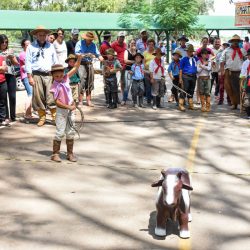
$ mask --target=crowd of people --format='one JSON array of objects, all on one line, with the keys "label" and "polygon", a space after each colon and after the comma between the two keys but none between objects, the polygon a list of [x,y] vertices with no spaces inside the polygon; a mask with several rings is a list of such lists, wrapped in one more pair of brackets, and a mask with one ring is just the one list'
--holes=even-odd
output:
[{"label": "crowd of people", "polygon": [[[66,134],[68,150],[68,159],[74,162],[72,136],[73,132],[67,127],[66,114],[77,106],[82,107],[84,95],[86,93],[86,105],[90,107],[94,106],[92,102],[92,92],[94,88],[94,81],[95,71],[93,63],[96,59],[102,63],[102,69],[105,99],[107,108],[114,109],[121,105],[128,105],[128,97],[131,92],[133,106],[144,108],[149,105],[155,110],[162,107],[161,101],[166,92],[166,78],[168,73],[173,85],[169,102],[175,101],[180,111],[185,111],[187,106],[190,110],[195,110],[193,98],[196,89],[196,102],[201,105],[201,112],[211,112],[211,94],[213,85],[215,84],[215,95],[220,106],[224,103],[224,89],[227,94],[227,102],[233,109],[237,109],[239,104],[243,102],[247,115],[250,119],[250,105],[249,96],[250,82],[249,77],[250,73],[250,48],[249,39],[245,38],[244,45],[239,35],[235,35],[228,41],[223,43],[218,36],[212,40],[206,37],[201,38],[201,47],[196,50],[185,35],[179,37],[176,44],[172,43],[172,60],[166,69],[166,48],[161,40],[157,45],[155,40],[149,37],[147,30],[140,30],[140,39],[132,39],[126,43],[126,32],[120,31],[114,40],[111,32],[105,31],[102,36],[103,40],[99,48],[94,42],[96,38],[93,32],[86,32],[79,37],[79,29],[71,29],[71,39],[65,43],[63,29],[59,27],[55,33],[40,25],[30,33],[35,39],[32,43],[27,39],[22,40],[21,45],[23,49],[18,58],[8,46],[9,41],[6,35],[0,35],[0,124],[7,127],[10,122],[16,120],[16,92],[15,65],[20,65],[21,78],[27,92],[27,101],[25,107],[25,118],[32,118],[32,107],[39,115],[38,127],[43,126],[46,121],[46,109],[50,110],[52,121],[56,123],[57,130],[53,148],[54,155],[53,160],[60,161],[58,154],[62,137]],[[121,101],[118,94],[119,84],[121,91]]]}]

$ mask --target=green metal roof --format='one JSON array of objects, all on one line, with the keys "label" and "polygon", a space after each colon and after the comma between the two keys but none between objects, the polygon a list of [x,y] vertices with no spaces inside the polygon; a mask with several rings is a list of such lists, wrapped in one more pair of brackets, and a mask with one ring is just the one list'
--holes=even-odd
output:
[{"label": "green metal roof", "polygon": [[[47,28],[52,29],[56,29],[59,27],[69,30],[73,28],[77,28],[81,30],[136,30],[142,28],[143,26],[142,22],[138,19],[138,14],[130,14],[129,19],[129,24],[124,24],[120,21],[120,17],[124,14],[118,13],[108,13],[80,12],[56,12],[34,11],[1,10],[0,11],[0,30],[31,30],[39,25],[43,25]],[[234,26],[234,16],[205,16],[198,16],[198,23],[193,27],[197,29],[202,28],[208,30],[229,30],[246,29],[244,28]],[[152,23],[151,27],[147,27],[151,30],[165,30],[155,24],[152,17]]]}]

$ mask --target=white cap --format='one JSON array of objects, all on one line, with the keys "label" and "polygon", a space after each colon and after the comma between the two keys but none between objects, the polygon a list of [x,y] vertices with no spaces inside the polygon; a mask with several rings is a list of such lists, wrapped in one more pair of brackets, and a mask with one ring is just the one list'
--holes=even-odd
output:
[{"label": "white cap", "polygon": [[78,29],[74,28],[71,30],[71,34],[74,35],[78,35],[80,33]]},{"label": "white cap", "polygon": [[125,31],[121,31],[118,33],[118,37],[124,36],[125,37],[126,36]]}]

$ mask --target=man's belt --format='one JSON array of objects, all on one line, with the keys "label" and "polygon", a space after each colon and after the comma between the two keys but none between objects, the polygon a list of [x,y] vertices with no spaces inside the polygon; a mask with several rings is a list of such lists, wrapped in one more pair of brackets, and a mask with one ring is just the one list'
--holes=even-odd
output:
[{"label": "man's belt", "polygon": [[92,62],[91,61],[87,62],[89,61],[85,61],[81,62],[81,65],[92,65]]},{"label": "man's belt", "polygon": [[199,78],[205,80],[209,80],[210,77],[208,76],[199,76]]},{"label": "man's belt", "polygon": [[182,74],[186,76],[193,77],[197,75],[195,74],[189,74],[184,73]]},{"label": "man's belt", "polygon": [[51,72],[47,72],[37,71],[32,71],[32,74],[35,75],[47,76],[51,76]]},{"label": "man's belt", "polygon": [[240,70],[234,70],[234,71],[229,69],[225,69],[231,72],[237,72],[237,73],[242,71]]},{"label": "man's belt", "polygon": [[144,79],[138,79],[140,80],[133,79],[133,81],[140,82],[144,81],[142,80]]}]

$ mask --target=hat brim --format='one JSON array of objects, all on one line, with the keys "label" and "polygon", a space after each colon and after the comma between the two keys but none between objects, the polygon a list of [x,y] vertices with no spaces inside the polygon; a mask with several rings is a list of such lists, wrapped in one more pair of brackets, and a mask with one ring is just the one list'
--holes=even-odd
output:
[{"label": "hat brim", "polygon": [[34,29],[36,30],[32,30],[30,33],[31,35],[35,35],[39,32],[46,32],[44,33],[48,34],[52,33],[52,31],[47,29]]},{"label": "hat brim", "polygon": [[110,33],[108,34],[103,34],[100,36],[105,37],[111,37],[113,35]]},{"label": "hat brim", "polygon": [[67,58],[65,61],[66,64],[67,62],[68,64],[69,60],[73,60],[77,61],[77,58]]},{"label": "hat brim", "polygon": [[134,57],[140,56],[143,60],[144,58],[144,56],[142,54],[138,53],[134,55],[136,56]]},{"label": "hat brim", "polygon": [[176,52],[172,53],[173,57],[175,55],[179,55],[180,59],[182,56],[180,53]]},{"label": "hat brim", "polygon": [[85,34],[81,34],[83,35],[81,36],[83,39],[90,40],[95,40],[98,38],[95,36],[91,38]]},{"label": "hat brim", "polygon": [[241,39],[231,39],[230,38],[229,43],[232,43],[234,41],[243,42],[243,40]]},{"label": "hat brim", "polygon": [[62,68],[58,68],[51,70],[51,73],[58,71],[64,71],[64,70],[63,66]]}]

